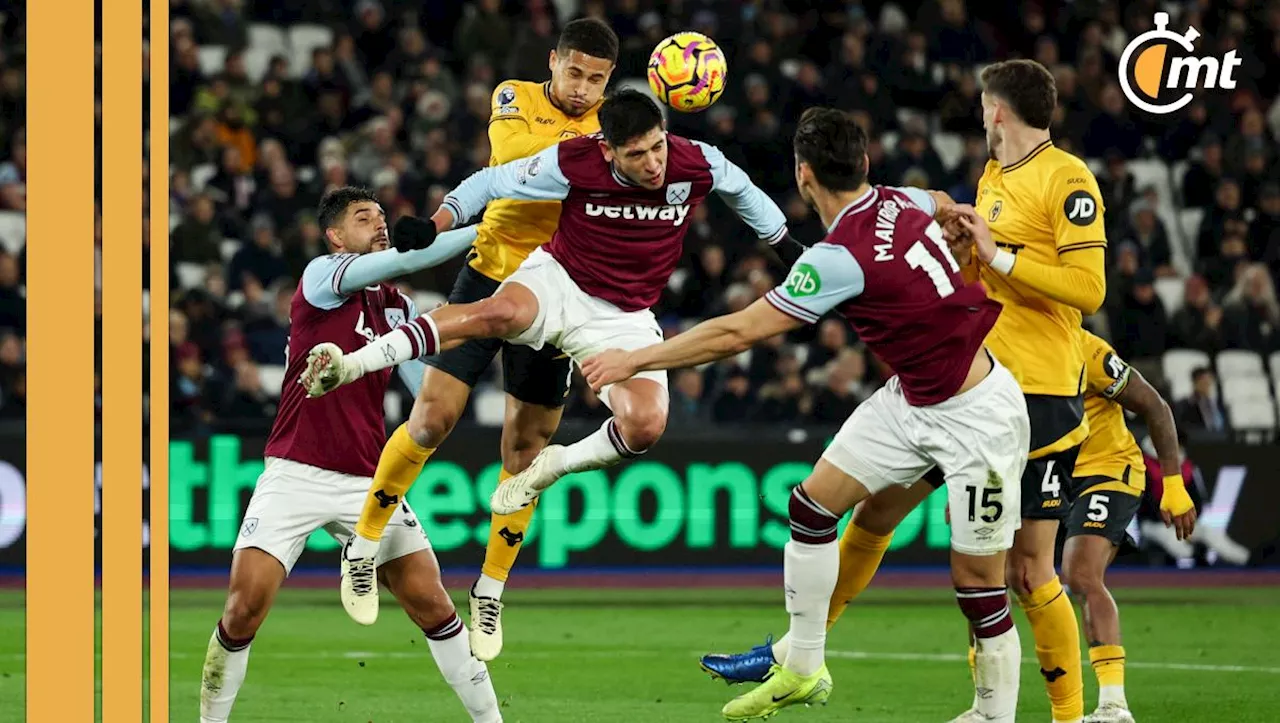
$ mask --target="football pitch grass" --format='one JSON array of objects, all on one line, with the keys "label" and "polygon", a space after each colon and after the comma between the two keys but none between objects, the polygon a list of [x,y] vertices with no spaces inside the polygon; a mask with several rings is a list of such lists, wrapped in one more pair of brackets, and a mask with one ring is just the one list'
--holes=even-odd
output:
[{"label": "football pitch grass", "polygon": [[[786,629],[780,590],[692,589],[514,590],[507,594],[504,654],[489,665],[508,723],[646,722],[677,723],[721,720],[718,709],[741,688],[710,680],[696,665],[699,652],[744,649]],[[437,672],[424,639],[389,598],[384,600],[380,622],[368,629],[352,623],[341,609],[334,590],[285,588],[253,647],[249,675],[231,720],[243,722],[464,723],[468,718]],[[1242,723],[1280,721],[1280,588],[1118,589],[1128,657],[1127,685],[1130,704],[1140,721],[1216,721]],[[829,665],[836,685],[828,707],[786,709],[775,720],[819,723],[836,721],[942,723],[966,709],[972,695],[964,657],[965,631],[949,590],[872,589],[861,598],[829,636]],[[220,613],[223,591],[174,589],[171,608],[171,722],[193,721],[197,718],[200,669],[210,632]],[[24,646],[22,592],[3,591],[0,602],[0,723],[22,721]],[[1019,720],[1048,722],[1049,709],[1022,614],[1017,613],[1024,653]],[[1086,663],[1086,702],[1091,710],[1096,699],[1096,686]]]}]

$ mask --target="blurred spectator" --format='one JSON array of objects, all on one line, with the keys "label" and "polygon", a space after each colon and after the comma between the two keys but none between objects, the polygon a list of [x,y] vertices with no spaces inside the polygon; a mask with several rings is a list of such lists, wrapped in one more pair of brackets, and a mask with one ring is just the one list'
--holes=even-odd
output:
[{"label": "blurred spectator", "polygon": [[797,371],[792,371],[764,385],[759,392],[757,406],[752,413],[752,420],[763,423],[800,423],[812,410],[812,400],[807,393],[803,378]]},{"label": "blurred spectator", "polygon": [[193,263],[216,262],[221,260],[220,246],[223,237],[215,221],[215,207],[213,199],[208,194],[201,194],[192,198],[185,218],[173,231],[171,236],[172,242],[171,261],[175,263]]},{"label": "blurred spectator", "polygon": [[678,426],[697,427],[710,422],[710,414],[703,401],[704,391],[704,380],[701,372],[696,369],[679,369],[672,373],[672,378],[668,420],[668,426]]},{"label": "blurred spectator", "polygon": [[234,382],[223,396],[218,411],[220,415],[234,419],[267,421],[273,419],[276,412],[276,405],[272,397],[263,387],[259,367],[250,360],[245,359],[240,361],[234,368]]},{"label": "blurred spectator", "polygon": [[1186,206],[1192,208],[1209,208],[1213,206],[1217,191],[1226,174],[1222,144],[1216,136],[1208,135],[1203,138],[1200,143],[1201,158],[1190,165],[1183,179],[1183,198]]},{"label": "blurred spectator", "polygon": [[1265,266],[1261,264],[1248,264],[1241,272],[1234,288],[1224,299],[1225,319],[1224,325],[1226,346],[1230,348],[1243,348],[1266,354],[1280,349],[1280,306],[1277,302],[1275,287]]},{"label": "blurred spectator", "polygon": [[824,386],[815,394],[811,416],[812,420],[821,424],[839,425],[845,421],[861,401],[854,391],[855,385],[860,381],[853,376],[857,369],[856,363],[844,362],[839,358],[828,363],[825,370],[826,377]]},{"label": "blurred spectator", "polygon": [[18,261],[13,255],[6,252],[0,252],[0,329],[8,329],[16,331],[20,335],[25,336],[27,303],[25,293],[22,287],[20,271]]},{"label": "blurred spectator", "polygon": [[1138,360],[1159,358],[1166,347],[1168,322],[1166,313],[1153,287],[1153,276],[1149,270],[1142,268],[1133,276],[1131,289],[1120,304],[1116,314],[1110,321],[1110,328],[1116,349],[1122,357]]},{"label": "blurred spectator", "polygon": [[242,246],[232,258],[227,271],[228,287],[230,291],[242,290],[250,277],[260,287],[268,286],[288,273],[287,265],[282,255],[275,237],[275,227],[270,217],[265,214],[260,214],[253,219],[250,229],[251,242]]},{"label": "blurred spectator", "polygon": [[1126,228],[1123,222],[1130,217],[1131,206],[1137,201],[1138,193],[1135,177],[1128,169],[1125,157],[1118,150],[1112,149],[1106,153],[1104,171],[1096,177],[1106,206],[1107,216],[1111,223],[1121,228]]},{"label": "blurred spectator", "polygon": [[711,415],[714,422],[723,424],[732,423],[740,423],[748,419],[754,401],[752,397],[749,376],[743,371],[735,367],[729,371],[723,382],[722,388],[712,404]]},{"label": "blurred spectator", "polygon": [[1083,136],[1083,149],[1086,155],[1093,157],[1100,157],[1113,150],[1128,159],[1137,158],[1143,146],[1143,135],[1139,127],[1129,116],[1122,93],[1118,85],[1109,81],[1100,94],[1100,110],[1089,124]]},{"label": "blurred spectator", "polygon": [[1205,366],[1192,371],[1193,391],[1191,396],[1175,403],[1174,408],[1175,417],[1179,428],[1192,432],[1207,433],[1215,435],[1225,434],[1229,429],[1226,410],[1218,398],[1217,382],[1215,373]]},{"label": "blurred spectator", "polygon": [[1134,203],[1130,208],[1128,221],[1122,237],[1135,243],[1139,250],[1139,259],[1142,266],[1152,269],[1155,275],[1162,278],[1177,275],[1172,265],[1172,254],[1168,231],[1163,222],[1156,214],[1156,209],[1154,204],[1144,199]]},{"label": "blurred spectator", "polygon": [[1185,281],[1183,305],[1174,314],[1170,322],[1169,331],[1170,348],[1186,348],[1199,350],[1213,355],[1225,347],[1222,325],[1224,313],[1221,307],[1212,300],[1206,280],[1198,275],[1192,275]]},{"label": "blurred spectator", "polygon": [[8,160],[0,164],[0,209],[26,211],[26,188],[27,160],[25,130],[20,128],[14,135]]},{"label": "blurred spectator", "polygon": [[838,355],[840,351],[846,347],[848,342],[848,327],[844,321],[836,318],[829,318],[822,321],[818,328],[816,343],[811,346],[803,367],[806,372],[824,367]]},{"label": "blurred spectator", "polygon": [[599,397],[581,378],[576,371],[574,387],[576,391],[571,397],[564,414],[569,418],[600,422],[611,417],[612,413]]}]

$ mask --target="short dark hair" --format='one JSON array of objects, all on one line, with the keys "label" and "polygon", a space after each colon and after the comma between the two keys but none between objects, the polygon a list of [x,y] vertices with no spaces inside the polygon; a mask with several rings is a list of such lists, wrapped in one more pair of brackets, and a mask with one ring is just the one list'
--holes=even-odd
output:
[{"label": "short dark hair", "polygon": [[1056,82],[1051,72],[1037,61],[1026,59],[1016,59],[992,64],[983,69],[981,76],[984,91],[1004,101],[1021,120],[1033,128],[1044,130],[1050,127],[1057,104]]},{"label": "short dark hair", "polygon": [[793,146],[797,161],[809,164],[817,182],[823,187],[835,191],[853,191],[867,180],[866,154],[868,142],[866,132],[849,113],[832,108],[814,107],[805,111],[801,117],[794,136]]},{"label": "short dark hair", "polygon": [[598,118],[604,140],[611,146],[620,146],[647,133],[656,127],[662,127],[663,116],[656,102],[647,95],[637,90],[625,88],[614,91],[604,100],[598,112]]},{"label": "short dark hair", "polygon": [[1212,376],[1214,373],[1211,367],[1205,366],[1200,366],[1193,369],[1191,376],[1193,381],[1207,375]]},{"label": "short dark hair", "polygon": [[320,202],[317,215],[320,228],[324,231],[337,227],[343,220],[349,207],[355,203],[366,202],[380,203],[372,191],[361,187],[345,186],[331,191],[325,194]]},{"label": "short dark hair", "polygon": [[561,32],[556,49],[557,54],[564,55],[572,51],[577,51],[589,56],[608,60],[613,63],[617,62],[619,51],[619,39],[613,29],[605,22],[594,18],[582,18],[567,23]]}]

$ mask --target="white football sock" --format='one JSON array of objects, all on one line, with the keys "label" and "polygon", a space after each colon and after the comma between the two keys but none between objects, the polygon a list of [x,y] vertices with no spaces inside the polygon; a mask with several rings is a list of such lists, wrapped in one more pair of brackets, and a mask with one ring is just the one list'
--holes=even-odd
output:
[{"label": "white football sock", "polygon": [[478,597],[484,597],[496,599],[500,600],[505,588],[505,582],[484,574],[482,574],[473,587],[473,593]]},{"label": "white football sock", "polygon": [[454,690],[475,723],[501,723],[502,719],[496,694],[486,665],[472,656],[465,626],[455,614],[449,620],[426,633],[432,655],[444,679]]},{"label": "white football sock", "polygon": [[352,535],[351,544],[346,553],[349,560],[354,560],[375,557],[380,547],[380,541],[370,540],[357,533]]},{"label": "white football sock", "polygon": [[615,418],[609,418],[597,431],[573,444],[566,446],[562,454],[562,465],[564,474],[600,469],[614,465],[626,458],[639,454],[628,449],[617,430]]},{"label": "white football sock", "polygon": [[344,363],[358,363],[364,374],[393,367],[404,362],[437,354],[440,347],[439,334],[434,321],[429,314],[424,314],[388,333],[379,337],[360,349],[344,355]]},{"label": "white football sock", "polygon": [[789,649],[789,632],[772,644],[772,653],[775,661],[781,663],[785,662]]},{"label": "white football sock", "polygon": [[[991,720],[1011,723],[1015,718],[1019,687],[1021,650],[1017,628],[1013,627],[996,637],[975,639],[975,658],[974,681],[975,689],[974,708]],[[976,691],[990,691],[984,696]]]},{"label": "white football sock", "polygon": [[1114,704],[1118,705],[1127,709],[1128,708],[1124,685],[1118,686],[1099,686],[1099,705]]},{"label": "white football sock", "polygon": [[220,632],[221,621],[209,641],[203,668],[200,701],[200,723],[223,723],[228,720],[240,688],[246,675],[251,643],[225,642]]},{"label": "white football sock", "polygon": [[784,579],[787,611],[790,615],[790,626],[788,634],[789,647],[785,661],[786,668],[802,676],[812,675],[822,667],[824,660],[827,612],[839,571],[839,549],[836,540],[818,544],[803,543],[792,539],[786,543],[784,553]]}]

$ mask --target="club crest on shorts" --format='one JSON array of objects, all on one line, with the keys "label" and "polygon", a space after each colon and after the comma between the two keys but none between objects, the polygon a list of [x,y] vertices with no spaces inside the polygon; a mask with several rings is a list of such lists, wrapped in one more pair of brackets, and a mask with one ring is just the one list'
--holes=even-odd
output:
[{"label": "club crest on shorts", "polygon": [[676,182],[668,185],[666,191],[666,200],[667,204],[675,205],[685,203],[691,195],[691,182]]},{"label": "club crest on shorts", "polygon": [[393,330],[406,323],[406,313],[403,309],[395,308],[386,308],[384,311],[385,318],[389,328]]},{"label": "club crest on shorts", "polygon": [[256,530],[258,525],[259,519],[255,517],[245,518],[242,524],[240,535],[242,537],[250,537]]}]

